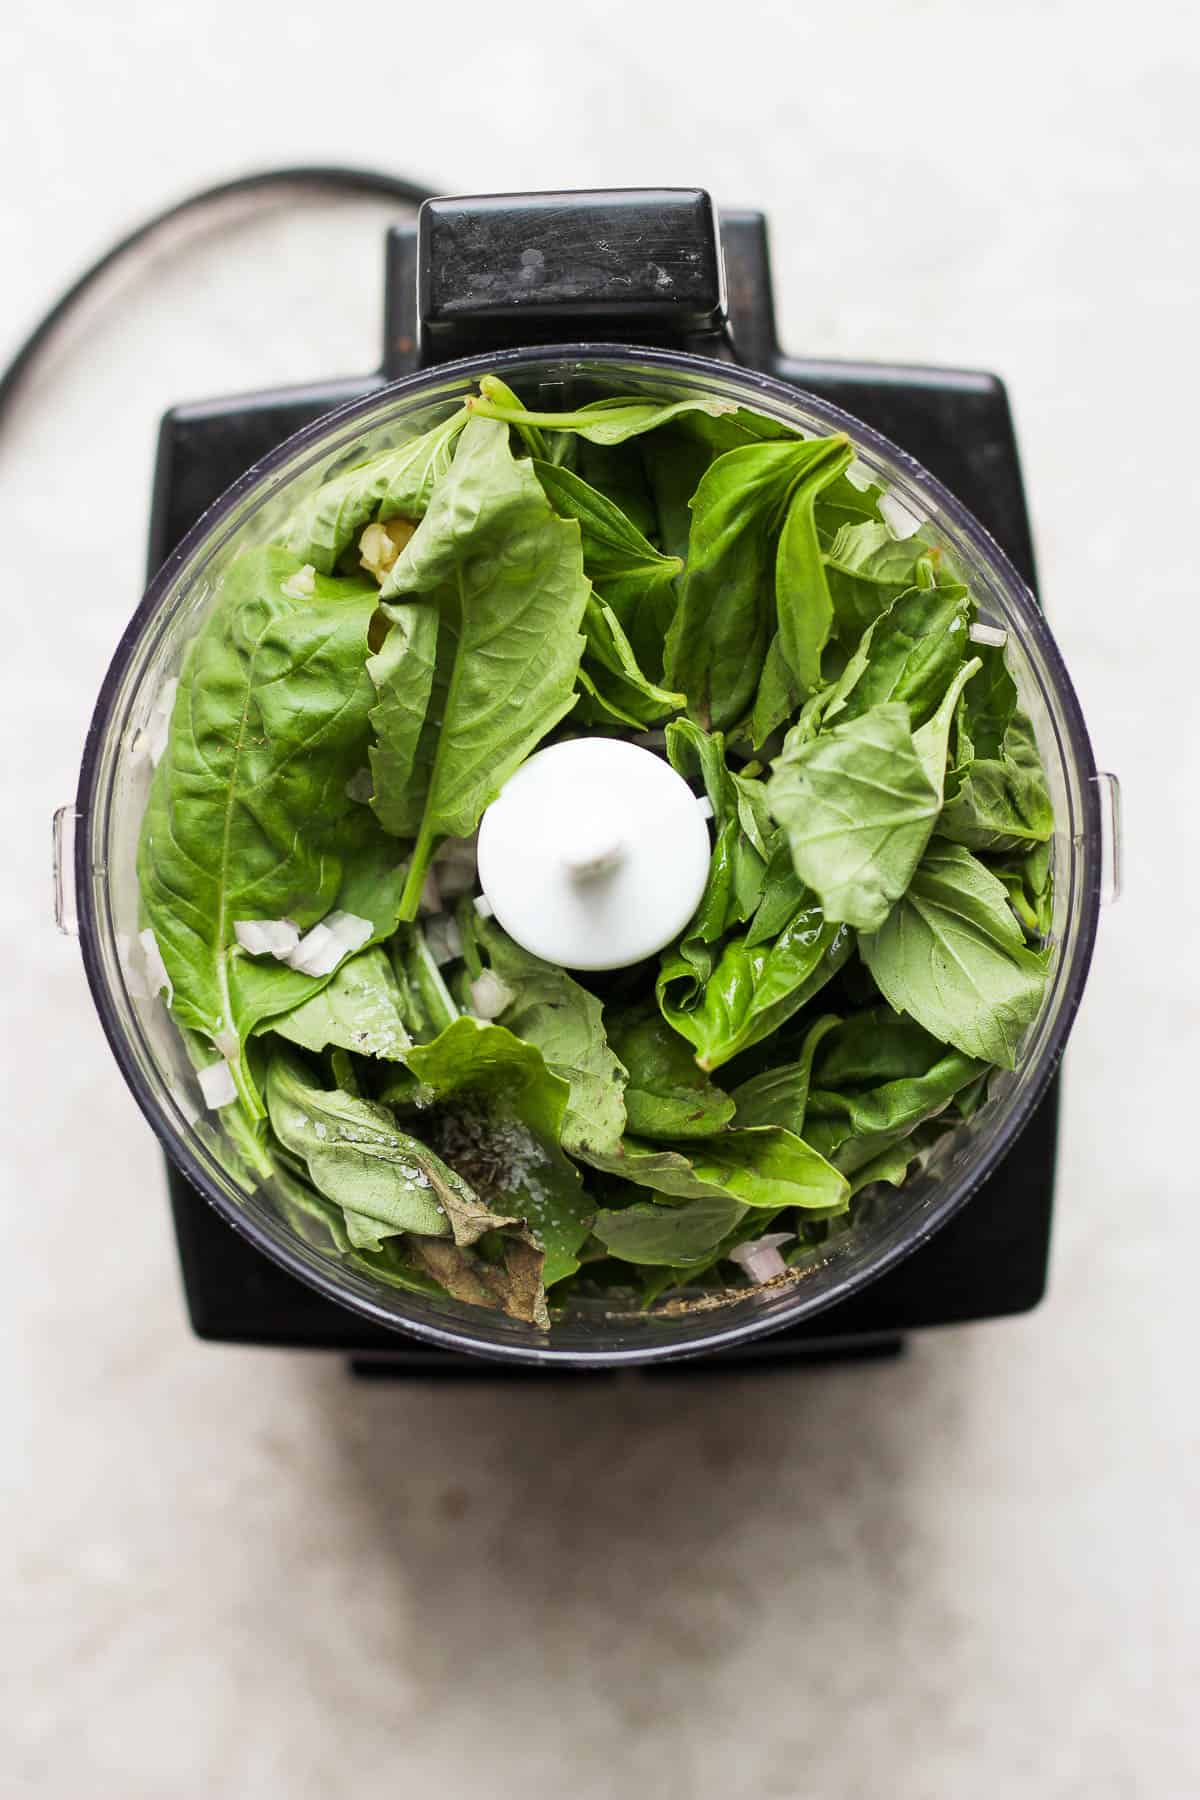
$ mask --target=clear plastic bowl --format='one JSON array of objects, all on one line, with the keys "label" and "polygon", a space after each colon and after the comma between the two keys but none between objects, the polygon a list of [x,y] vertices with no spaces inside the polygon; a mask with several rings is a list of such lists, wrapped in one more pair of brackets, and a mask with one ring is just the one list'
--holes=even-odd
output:
[{"label": "clear plastic bowl", "polygon": [[[840,410],[781,382],[731,365],[681,354],[582,344],[508,352],[448,364],[403,380],[318,420],[251,469],[207,512],[155,577],[121,641],[100,692],[85,748],[77,801],[75,880],[79,932],[89,983],[112,1049],[143,1111],[173,1161],[234,1228],[296,1277],[371,1320],[444,1346],[516,1361],[604,1366],[690,1355],[792,1325],[862,1287],[926,1239],[966,1202],[1014,1140],[1047,1086],[1064,1046],[1084,985],[1096,929],[1104,852],[1095,766],[1081,711],[1058,652],[1031,593],[986,531],[939,483],[894,445]],[[283,515],[329,472],[428,428],[494,369],[532,405],[563,410],[599,393],[633,389],[673,399],[700,394],[735,401],[811,433],[847,432],[860,459],[909,511],[930,522],[968,574],[982,620],[1008,629],[1010,666],[1035,729],[1055,808],[1052,969],[1042,1010],[1027,1036],[1016,1072],[996,1072],[987,1102],[971,1120],[942,1140],[931,1162],[898,1191],[887,1187],[859,1207],[853,1227],[809,1255],[788,1281],[690,1305],[668,1300],[646,1311],[601,1299],[573,1302],[547,1333],[492,1312],[398,1291],[343,1263],[315,1220],[303,1236],[282,1216],[267,1185],[250,1188],[227,1152],[215,1115],[205,1113],[194,1074],[163,1003],[134,995],[126,976],[127,949],[139,928],[135,852],[149,781],[147,763],[130,749],[166,679],[178,674],[187,647],[213,603],[218,581],[238,549],[270,539]]]}]

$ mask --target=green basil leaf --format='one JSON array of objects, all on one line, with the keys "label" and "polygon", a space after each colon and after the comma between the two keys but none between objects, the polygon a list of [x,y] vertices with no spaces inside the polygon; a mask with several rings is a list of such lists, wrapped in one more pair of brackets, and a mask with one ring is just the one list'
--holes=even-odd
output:
[{"label": "green basil leaf", "polygon": [[853,448],[843,437],[811,441],[813,452],[791,494],[779,540],[775,570],[775,593],[780,654],[800,695],[810,694],[821,686],[821,657],[833,623],[833,608],[815,518],[814,506],[821,492],[844,471],[853,458]]},{"label": "green basil leaf", "polygon": [[1045,773],[1029,718],[1018,710],[1005,732],[1001,758],[973,760],[955,798],[947,802],[937,827],[940,835],[974,850],[1019,851],[1049,840],[1053,835],[1054,816]]},{"label": "green basil leaf", "polygon": [[[675,582],[683,567],[681,558],[659,553],[616,504],[569,470],[542,463],[534,463],[543,487],[559,515],[579,521],[585,570],[599,598],[616,616],[641,680],[641,666],[657,675],[661,672],[664,640],[675,606]],[[585,660],[592,666],[595,660],[590,631]],[[613,668],[612,663],[600,657],[601,667]],[[596,667],[589,666],[594,680],[599,679]],[[679,710],[680,700],[666,710]]]},{"label": "green basil leaf", "polygon": [[988,1063],[949,1049],[930,1069],[920,1076],[886,1082],[867,1092],[843,1093],[815,1087],[810,1090],[805,1128],[807,1139],[849,1177],[947,1107],[957,1093],[988,1072]]},{"label": "green basil leaf", "polygon": [[367,523],[401,517],[418,521],[426,511],[435,484],[451,466],[456,438],[467,422],[467,412],[460,408],[430,430],[326,480],[299,506],[287,521],[284,548],[325,575],[331,574],[340,557]]},{"label": "green basil leaf", "polygon": [[840,1022],[837,1015],[829,1014],[816,1020],[805,1036],[800,1057],[794,1062],[766,1070],[738,1086],[733,1094],[736,1111],[736,1123],[739,1127],[782,1126],[798,1136],[804,1136],[806,1110],[814,1057],[820,1044]]},{"label": "green basil leaf", "polygon": [[639,1201],[622,1208],[598,1212],[593,1231],[612,1257],[637,1264],[672,1267],[705,1260],[749,1210],[730,1196],[717,1195],[694,1199],[682,1206],[668,1207]]},{"label": "green basil leaf", "polygon": [[439,615],[437,663],[430,709],[439,733],[430,768],[424,806],[402,902],[402,917],[413,918],[436,842],[444,835],[469,836],[508,777],[572,705],[583,640],[579,632],[590,587],[583,569],[578,525],[555,515],[530,465],[513,458],[505,427],[480,417],[467,423],[451,468],[437,484],[424,520],[390,572],[380,592],[388,617],[396,617],[408,598],[427,596],[436,602]]},{"label": "green basil leaf", "polygon": [[688,694],[689,710],[705,727],[732,727],[751,708],[774,627],[772,589],[777,519],[791,487],[842,447],[839,439],[753,443],[724,453],[708,467],[691,502],[692,522],[680,602],[666,642],[665,680]]},{"label": "green basil leaf", "polygon": [[644,674],[615,612],[592,597],[588,602],[584,619],[586,648],[579,680],[593,703],[586,700],[578,711],[587,722],[607,716],[641,731],[682,710],[686,696],[656,686]]},{"label": "green basil leaf", "polygon": [[519,1214],[545,1255],[544,1284],[551,1285],[578,1267],[577,1252],[587,1236],[593,1207],[581,1188],[579,1174],[559,1146],[571,1090],[567,1082],[548,1068],[541,1051],[502,1026],[460,1017],[430,1043],[413,1047],[406,1055],[407,1066],[438,1105],[437,1114],[419,1113],[423,1133],[481,1196]]},{"label": "green basil leaf", "polygon": [[385,949],[375,946],[343,961],[327,985],[285,1015],[272,1018],[265,1028],[314,1053],[332,1045],[365,1056],[397,1058],[412,1044],[406,1027],[402,996]]},{"label": "green basil leaf", "polygon": [[1004,887],[966,848],[937,839],[928,849],[906,893],[878,931],[860,938],[860,952],[882,993],[896,1010],[907,1012],[936,1037],[969,1055],[1013,1069],[1020,1040],[1039,1009],[1047,978],[1043,958],[1026,949],[1020,928],[1009,909]]},{"label": "green basil leaf", "polygon": [[438,724],[429,714],[436,672],[439,629],[438,610],[432,603],[413,602],[398,610],[380,650],[367,659],[366,667],[379,699],[368,715],[377,739],[368,752],[372,782],[371,807],[385,830],[397,836],[411,837],[419,830],[438,737]]},{"label": "green basil leaf", "polygon": [[885,1083],[924,1076],[946,1053],[946,1045],[913,1019],[883,1004],[857,1012],[842,1020],[820,1044],[816,1064],[815,1083],[822,1088],[853,1091],[880,1086]]},{"label": "green basil leaf", "polygon": [[318,1088],[299,1058],[280,1050],[270,1060],[265,1093],[272,1131],[285,1148],[304,1163],[315,1188],[342,1209],[353,1248],[377,1248],[384,1237],[404,1231],[439,1237],[459,1231],[468,1242],[504,1222],[482,1207],[465,1182],[422,1144],[402,1131],[388,1108],[338,1091]]},{"label": "green basil leaf", "polygon": [[568,1083],[569,1092],[561,1130],[562,1145],[572,1153],[589,1146],[601,1151],[617,1148],[626,1124],[624,1093],[626,1072],[606,1036],[601,1002],[560,968],[535,957],[516,944],[492,921],[479,921],[475,934],[493,972],[513,991],[514,999],[501,1015],[502,1024],[518,1038],[538,1049],[552,1073]]},{"label": "green basil leaf", "polygon": [[494,377],[485,377],[480,381],[481,395],[467,401],[468,410],[477,418],[525,425],[549,431],[575,433],[597,445],[614,446],[659,428],[690,413],[718,416],[738,410],[729,402],[696,398],[670,402],[639,396],[609,396],[573,411],[558,413],[532,411],[503,396]]},{"label": "green basil leaf", "polygon": [[840,716],[843,720],[856,718],[884,702],[905,701],[914,730],[932,716],[969,650],[968,630],[973,607],[965,587],[949,586],[927,590],[918,588],[901,595],[871,626],[869,657],[864,670],[846,696]]},{"label": "green basil leaf", "polygon": [[743,936],[731,939],[725,946],[698,1002],[687,1004],[691,996],[680,980],[693,974],[677,954],[665,953],[657,984],[660,1007],[668,1023],[694,1046],[699,1067],[713,1070],[779,1028],[827,983],[850,955],[855,935],[847,927],[826,921],[817,906],[800,910],[774,944],[751,947]]},{"label": "green basil leaf", "polygon": [[839,636],[852,643],[907,590],[919,585],[919,563],[930,560],[936,568],[941,556],[926,527],[908,539],[896,541],[887,526],[868,517],[857,523],[847,523],[838,530],[825,554],[827,578]]},{"label": "green basil leaf", "polygon": [[989,858],[986,865],[1005,887],[1010,904],[1028,936],[1036,941],[1045,938],[1051,930],[1053,915],[1053,877],[1050,860],[1050,842],[1042,841],[1026,854],[1017,853],[998,858]]},{"label": "green basil leaf", "polygon": [[[367,719],[374,693],[364,666],[375,592],[364,583],[317,577],[311,594],[297,600],[287,590],[300,565],[288,552],[271,548],[243,552],[224,577],[216,605],[190,647],[176,697],[168,744],[155,772],[139,842],[138,870],[143,906],[174,988],[173,1013],[178,1022],[217,1040],[233,1031],[243,1045],[257,1024],[294,1008],[324,985],[270,958],[250,958],[235,943],[236,921],[290,918],[306,929],[336,908],[370,919],[377,939],[393,928],[400,898],[395,845],[346,787],[366,761]],[[243,1102],[257,1118],[263,1110],[243,1055],[229,1060]]]},{"label": "green basil leaf", "polygon": [[907,886],[928,841],[941,806],[941,789],[930,780],[913,740],[906,705],[890,702],[797,746],[789,735],[767,788],[773,814],[787,832],[797,874],[820,898],[827,920],[877,929]]},{"label": "green basil leaf", "polygon": [[653,1008],[643,1006],[614,1016],[609,1022],[609,1036],[614,1050],[629,1075],[624,1099],[629,1131],[633,1136],[672,1140],[705,1137],[722,1130],[733,1118],[734,1102],[699,1070],[686,1044]]},{"label": "green basil leaf", "polygon": [[834,1212],[844,1209],[848,1196],[847,1182],[817,1151],[790,1131],[774,1127],[728,1130],[690,1144],[686,1152],[667,1150],[627,1137],[619,1155],[587,1159],[591,1165],[637,1186],[648,1187],[672,1199],[686,1200],[729,1195],[749,1206],[778,1209],[790,1206]]}]

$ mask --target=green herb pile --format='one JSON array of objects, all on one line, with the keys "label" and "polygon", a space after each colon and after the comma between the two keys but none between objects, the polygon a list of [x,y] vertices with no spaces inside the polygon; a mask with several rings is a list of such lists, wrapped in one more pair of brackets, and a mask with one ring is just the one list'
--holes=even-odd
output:
[{"label": "green herb pile", "polygon": [[[610,397],[562,415],[531,413],[495,378],[431,431],[329,477],[293,514],[275,544],[238,554],[186,659],[144,818],[139,860],[148,959],[237,1153],[303,1233],[400,1288],[451,1295],[543,1325],[568,1294],[736,1286],[795,1260],[850,1219],[861,1190],[903,1179],[983,1099],[992,1067],[1012,1068],[1046,984],[1052,815],[1044,774],[1001,647],[972,640],[973,597],[926,527],[902,539],[844,437],[803,439],[773,421],[709,402]],[[577,976],[533,958],[476,910],[472,839],[483,811],[522,762],[551,736],[592,732],[649,740],[712,803],[713,849],[706,891],[684,935],[651,962],[604,976]]]}]

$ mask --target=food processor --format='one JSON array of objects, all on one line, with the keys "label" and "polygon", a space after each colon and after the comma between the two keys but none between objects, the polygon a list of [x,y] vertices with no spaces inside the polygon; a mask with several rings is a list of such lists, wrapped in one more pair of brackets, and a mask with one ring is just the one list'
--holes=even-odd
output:
[{"label": "food processor", "polygon": [[[174,408],[163,419],[154,488],[148,589],[119,643],[91,719],[75,803],[55,815],[58,923],[78,933],[91,992],[117,1062],[165,1150],[189,1304],[197,1331],[213,1339],[342,1348],[373,1373],[486,1368],[476,1357],[561,1372],[698,1359],[699,1369],[893,1348],[909,1327],[1018,1311],[1036,1303],[1044,1284],[1052,1200],[1058,1066],[1087,976],[1103,893],[1117,884],[1117,785],[1097,772],[1079,703],[1032,590],[1033,560],[1011,419],[1002,383],[987,373],[790,359],[776,345],[765,222],[757,212],[717,212],[702,190],[631,190],[436,199],[388,235],[383,368],[366,377]],[[498,373],[531,408],[563,410],[612,391],[736,403],[810,434],[846,431],[860,461],[914,520],[926,521],[964,570],[984,622],[1007,633],[1009,664],[1034,727],[1054,803],[1054,906],[1047,994],[1013,1072],[996,1071],[986,1101],[901,1188],[864,1192],[849,1230],[808,1252],[783,1281],[702,1295],[682,1291],[646,1307],[618,1294],[569,1301],[547,1330],[453,1301],[400,1291],[343,1260],[317,1220],[298,1227],[265,1184],[249,1181],[205,1101],[166,1007],[132,973],[140,921],[134,856],[150,775],[145,736],[234,553],[270,538],[285,514],[330,473],[426,429],[459,405],[485,373]]]}]

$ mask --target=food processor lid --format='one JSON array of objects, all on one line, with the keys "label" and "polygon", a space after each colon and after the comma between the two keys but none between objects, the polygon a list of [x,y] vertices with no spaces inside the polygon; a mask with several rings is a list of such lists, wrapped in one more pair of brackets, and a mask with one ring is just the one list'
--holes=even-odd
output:
[{"label": "food processor lid", "polygon": [[666,760],[647,749],[612,737],[570,739],[534,753],[513,775],[480,821],[477,864],[486,904],[509,935],[537,957],[577,970],[605,970],[627,966],[653,955],[679,934],[698,907],[708,875],[711,848],[706,820],[710,810]]}]

